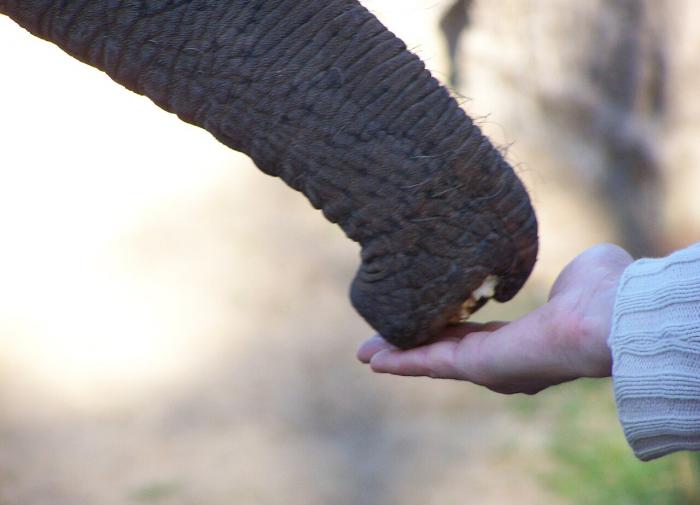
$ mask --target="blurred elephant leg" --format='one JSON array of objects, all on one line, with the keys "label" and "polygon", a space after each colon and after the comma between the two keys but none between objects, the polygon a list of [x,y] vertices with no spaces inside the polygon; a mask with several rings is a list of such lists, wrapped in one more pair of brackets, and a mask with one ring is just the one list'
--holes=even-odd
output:
[{"label": "blurred elephant leg", "polygon": [[459,49],[460,41],[465,31],[469,28],[471,21],[471,13],[473,6],[475,0],[457,0],[451,6],[443,15],[440,21],[440,28],[446,42],[450,64],[450,72],[449,83],[454,89],[458,89],[461,83],[461,74],[465,64],[460,60]]},{"label": "blurred elephant leg", "polygon": [[662,23],[664,3],[633,0],[607,0],[600,6],[607,17],[615,20],[617,25],[612,42],[607,48],[591,47],[590,80],[598,91],[605,107],[604,119],[596,121],[601,129],[600,137],[605,156],[606,164],[599,190],[615,217],[622,242],[632,254],[639,256],[659,254],[661,238],[659,229],[662,197],[661,169],[658,157],[659,140],[653,130],[663,119],[666,113],[667,58],[659,27],[651,26],[652,18],[657,24]]},{"label": "blurred elephant leg", "polygon": [[[659,228],[663,194],[661,165],[658,153],[662,139],[659,132],[667,115],[666,86],[668,60],[664,35],[664,16],[665,2],[653,0],[602,0],[576,5],[576,25],[567,24],[568,4],[560,3],[556,15],[552,16],[556,34],[551,38],[560,50],[556,54],[568,70],[562,91],[552,94],[545,88],[538,97],[545,113],[544,121],[564,128],[579,146],[586,146],[599,161],[598,169],[574,161],[573,165],[579,167],[578,178],[591,186],[593,193],[603,202],[621,244],[635,256],[653,255],[659,252],[662,240]],[[549,54],[539,57],[552,58]],[[578,156],[578,152],[568,156]]]}]

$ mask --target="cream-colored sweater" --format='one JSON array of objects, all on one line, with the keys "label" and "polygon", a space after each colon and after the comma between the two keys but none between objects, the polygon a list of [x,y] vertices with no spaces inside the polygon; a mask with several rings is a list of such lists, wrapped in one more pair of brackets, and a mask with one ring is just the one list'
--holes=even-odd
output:
[{"label": "cream-colored sweater", "polygon": [[616,299],[611,332],[608,342],[613,354],[613,382],[619,417],[628,441],[637,456],[643,460],[650,460],[678,450],[700,450],[700,243],[661,259],[643,259],[635,262],[627,268],[621,280]]}]

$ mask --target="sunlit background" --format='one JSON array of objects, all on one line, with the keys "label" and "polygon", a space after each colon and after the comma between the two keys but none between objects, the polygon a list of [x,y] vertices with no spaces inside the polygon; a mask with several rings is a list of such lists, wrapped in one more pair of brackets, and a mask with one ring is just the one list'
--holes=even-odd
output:
[{"label": "sunlit background", "polygon": [[[647,465],[636,462],[618,426],[608,380],[564,385],[533,398],[501,397],[468,384],[375,376],[354,360],[355,347],[372,331],[351,309],[346,293],[358,262],[358,248],[291,189],[259,172],[245,156],[228,150],[203,131],[187,125],[0,16],[0,505],[222,504],[385,505],[476,504],[700,504],[700,471],[695,460],[684,453]],[[700,239],[700,4],[695,0],[368,0],[363,3],[420,55],[508,157],[529,188],[540,221],[542,254],[528,287],[512,303],[485,308],[479,319],[512,319],[541,303],[558,271],[585,246],[614,240],[640,255],[660,255]]]}]

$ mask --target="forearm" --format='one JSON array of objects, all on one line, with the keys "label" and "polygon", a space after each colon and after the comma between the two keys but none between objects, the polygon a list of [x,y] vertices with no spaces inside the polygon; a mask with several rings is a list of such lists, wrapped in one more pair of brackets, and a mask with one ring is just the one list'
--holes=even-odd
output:
[{"label": "forearm", "polygon": [[680,450],[700,450],[700,243],[665,258],[639,260],[627,268],[621,280],[616,300],[609,343],[613,354],[613,379],[619,415],[628,441],[640,459],[649,460]]}]

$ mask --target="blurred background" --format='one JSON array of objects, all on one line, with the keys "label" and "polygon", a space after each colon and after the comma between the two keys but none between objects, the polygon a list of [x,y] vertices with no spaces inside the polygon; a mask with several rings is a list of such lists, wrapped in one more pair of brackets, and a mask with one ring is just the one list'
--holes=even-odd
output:
[{"label": "blurred background", "polygon": [[[358,248],[313,210],[303,197],[259,172],[246,157],[226,149],[203,131],[183,123],[0,16],[0,505],[167,504],[320,504],[376,505],[483,504],[700,504],[700,461],[684,453],[647,465],[636,462],[617,422],[609,381],[579,381],[530,397],[502,397],[468,384],[375,376],[354,360],[355,347],[372,332],[351,308],[346,293],[358,261]],[[558,271],[585,247],[605,240],[620,243],[637,255],[661,255],[700,239],[700,13],[700,3],[692,0],[368,0],[363,3],[420,56],[499,146],[528,186],[540,220],[541,255],[528,287],[511,303],[484,308],[477,320],[515,318],[543,302]]]}]

